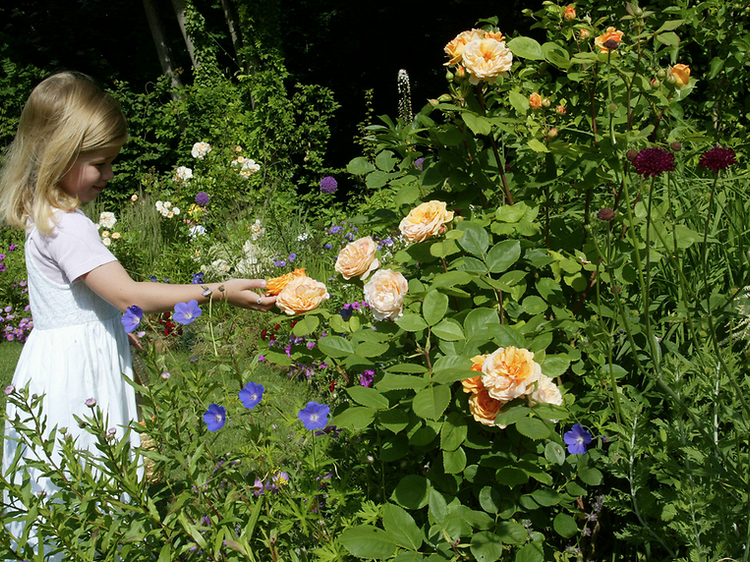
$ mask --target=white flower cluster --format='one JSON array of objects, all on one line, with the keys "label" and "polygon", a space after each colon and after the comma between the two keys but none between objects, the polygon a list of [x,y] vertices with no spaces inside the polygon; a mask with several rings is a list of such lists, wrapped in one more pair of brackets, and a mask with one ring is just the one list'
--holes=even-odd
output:
[{"label": "white flower cluster", "polygon": [[191,155],[195,158],[199,159],[203,159],[212,149],[211,145],[207,143],[203,142],[198,142],[193,145],[191,152]]},{"label": "white flower cluster", "polygon": [[198,236],[201,236],[206,234],[206,228],[201,225],[194,225],[189,228],[189,235],[192,240]]},{"label": "white flower cluster", "polygon": [[164,202],[158,200],[155,205],[157,209],[163,217],[172,218],[175,216],[180,214],[180,209],[177,207],[172,205],[172,203],[168,201]]},{"label": "white flower cluster", "polygon": [[175,179],[179,181],[187,181],[193,178],[193,174],[192,169],[184,166],[179,166],[175,172]]},{"label": "white flower cluster", "polygon": [[259,240],[265,234],[266,230],[262,225],[260,219],[256,219],[251,228],[251,232],[252,240],[255,241]]},{"label": "white flower cluster", "polygon": [[119,232],[114,232],[110,233],[107,229],[101,233],[102,243],[106,246],[110,246],[113,240],[118,240],[121,236]]},{"label": "white flower cluster", "polygon": [[200,270],[209,276],[221,279],[231,274],[251,278],[258,278],[263,276],[263,268],[261,264],[269,260],[268,252],[264,248],[248,240],[244,243],[239,259],[225,247],[214,246],[208,252],[208,257],[211,261],[206,265],[201,265]]},{"label": "white flower cluster", "polygon": [[240,168],[239,172],[242,177],[246,179],[252,175],[260,170],[260,165],[255,162],[254,160],[240,156],[236,160],[232,161],[231,166]]}]

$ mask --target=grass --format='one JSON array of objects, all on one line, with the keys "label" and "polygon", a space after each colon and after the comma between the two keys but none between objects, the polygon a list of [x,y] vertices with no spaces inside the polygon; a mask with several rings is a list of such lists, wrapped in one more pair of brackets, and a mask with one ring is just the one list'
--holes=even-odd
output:
[{"label": "grass", "polygon": [[[23,344],[19,342],[4,342],[0,344],[0,388],[5,388],[11,383],[15,368],[23,348]],[[5,393],[0,396],[0,407],[4,412],[5,406]],[[0,423],[0,436],[4,436],[4,425]]]}]

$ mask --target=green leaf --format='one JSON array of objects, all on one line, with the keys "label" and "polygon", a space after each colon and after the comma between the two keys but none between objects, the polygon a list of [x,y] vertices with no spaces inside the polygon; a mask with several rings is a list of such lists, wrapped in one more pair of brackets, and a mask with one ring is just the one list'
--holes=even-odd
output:
[{"label": "green leaf", "polygon": [[348,408],[341,413],[337,415],[331,420],[330,425],[335,425],[340,428],[357,429],[363,429],[369,426],[373,421],[376,411],[366,407],[356,406]]},{"label": "green leaf", "polygon": [[485,261],[490,272],[493,273],[503,273],[512,265],[517,262],[521,255],[521,249],[520,242],[516,240],[505,240],[493,246],[488,253]]},{"label": "green leaf", "polygon": [[512,488],[517,485],[526,483],[529,479],[529,475],[524,471],[518,468],[510,467],[506,467],[497,471],[496,475],[496,479],[498,483]]},{"label": "green leaf", "polygon": [[386,429],[394,433],[398,433],[409,426],[408,414],[402,409],[393,409],[378,412],[377,418],[380,425]]},{"label": "green leaf", "polygon": [[678,28],[683,24],[685,20],[669,20],[664,22],[656,32],[656,34],[668,31],[672,31]]},{"label": "green leaf", "polygon": [[571,515],[560,513],[554,518],[553,525],[554,530],[560,535],[565,538],[570,538],[576,535],[579,530],[575,520]]},{"label": "green leaf", "polygon": [[369,173],[375,170],[375,166],[364,157],[357,157],[350,161],[347,166],[347,172],[354,175],[364,175]]},{"label": "green leaf", "polygon": [[533,491],[530,495],[540,506],[549,507],[560,503],[562,496],[554,490],[550,488],[543,487]]},{"label": "green leaf", "polygon": [[472,132],[476,135],[489,135],[491,131],[491,124],[489,120],[483,117],[470,112],[462,112],[461,116],[463,120]]},{"label": "green leaf", "polygon": [[463,449],[459,447],[459,448],[453,451],[443,451],[443,469],[446,474],[460,474],[466,468],[467,458]]},{"label": "green leaf", "polygon": [[517,113],[523,114],[529,109],[528,97],[520,92],[518,89],[512,89],[508,94],[508,98],[511,104]]},{"label": "green leaf", "polygon": [[515,562],[544,562],[544,554],[542,544],[539,542],[531,542],[523,547],[516,553]]},{"label": "green leaf", "polygon": [[438,324],[432,328],[432,332],[440,339],[448,341],[456,341],[466,339],[461,326],[456,320],[450,318],[445,318]]},{"label": "green leaf", "polygon": [[433,326],[439,322],[444,317],[448,307],[448,297],[439,291],[431,290],[425,296],[422,305],[422,314],[428,325]]},{"label": "green leaf", "polygon": [[389,347],[388,343],[376,342],[362,342],[355,347],[355,352],[358,356],[367,358],[374,357],[379,357],[388,351]]},{"label": "green leaf", "polygon": [[521,434],[534,440],[544,439],[550,436],[551,432],[546,423],[536,418],[526,417],[519,420],[515,425],[516,428]]},{"label": "green leaf", "polygon": [[281,366],[292,366],[292,359],[284,353],[281,353],[273,351],[267,351],[263,354],[269,362]]},{"label": "green leaf", "polygon": [[342,337],[330,335],[318,340],[318,346],[321,351],[322,352],[330,357],[338,358],[347,357],[354,354],[355,350],[351,343]]},{"label": "green leaf", "polygon": [[413,399],[412,407],[415,413],[421,418],[437,420],[442,414],[450,402],[451,394],[449,387],[444,385],[432,385],[418,392]]},{"label": "green leaf", "polygon": [[515,424],[520,420],[528,416],[531,410],[523,403],[517,403],[501,411],[496,418],[495,423],[508,426]]},{"label": "green leaf", "polygon": [[535,415],[545,420],[564,420],[569,417],[569,413],[566,408],[554,404],[540,403],[533,406],[532,410]]},{"label": "green leaf", "polygon": [[522,334],[515,329],[504,324],[494,324],[489,326],[489,330],[498,346],[501,347],[506,347],[513,346],[519,348],[526,348],[526,341]]},{"label": "green leaf", "polygon": [[593,486],[597,486],[601,483],[603,479],[603,475],[601,471],[596,468],[592,467],[586,467],[578,470],[578,477],[586,484]]},{"label": "green leaf", "polygon": [[545,356],[542,366],[542,373],[551,378],[555,378],[563,375],[569,368],[571,361],[570,357],[566,354],[560,354],[556,355],[549,355]]},{"label": "green leaf", "polygon": [[507,43],[507,46],[514,55],[522,58],[534,60],[543,60],[544,56],[541,45],[534,39],[527,37],[520,36],[512,39]]},{"label": "green leaf", "polygon": [[521,524],[514,521],[504,521],[499,523],[496,529],[496,533],[502,542],[508,544],[520,544],[526,541],[528,534],[527,530]]},{"label": "green leaf", "polygon": [[397,547],[388,534],[384,530],[368,525],[361,525],[344,530],[340,537],[341,542],[344,546],[353,556],[368,559],[383,559],[392,556],[395,552]]},{"label": "green leaf", "polygon": [[394,492],[394,497],[399,504],[408,509],[420,509],[428,504],[428,493],[431,489],[429,482],[425,477],[417,475],[408,475],[400,480]]},{"label": "green leaf", "polygon": [[399,434],[383,440],[380,450],[380,460],[386,463],[390,463],[405,457],[409,454],[409,444],[407,436],[404,434]]},{"label": "green leaf", "polygon": [[537,139],[533,139],[528,140],[526,144],[532,151],[544,153],[549,152],[549,148],[544,143]]},{"label": "green leaf", "polygon": [[458,224],[458,229],[464,232],[464,235],[458,239],[458,243],[464,250],[477,257],[483,258],[489,246],[489,235],[483,227],[475,223],[468,221],[463,221]]},{"label": "green leaf", "polygon": [[393,179],[399,176],[396,174],[384,172],[379,170],[374,170],[376,171],[371,172],[366,176],[365,181],[368,188],[373,189],[378,189],[385,186],[392,179]]},{"label": "green leaf", "polygon": [[396,323],[399,327],[408,332],[417,332],[426,329],[428,326],[422,317],[413,313],[406,313],[396,320]]},{"label": "green leaf", "polygon": [[389,405],[389,401],[379,392],[373,388],[370,388],[359,385],[355,385],[347,388],[347,392],[355,402],[364,406],[367,406],[376,410],[381,410],[388,409]]},{"label": "green leaf", "polygon": [[423,534],[410,514],[400,507],[393,504],[389,503],[385,505],[383,515],[383,525],[392,540],[399,546],[415,551],[420,548],[423,542]]},{"label": "green leaf", "polygon": [[676,33],[669,31],[671,32],[666,32],[656,35],[655,39],[661,43],[665,45],[672,46],[677,46],[680,42],[680,37]]},{"label": "green leaf", "polygon": [[552,442],[548,442],[545,447],[545,457],[549,462],[560,465],[563,465],[566,457],[564,448],[558,443]]},{"label": "green leaf", "polygon": [[493,533],[486,531],[482,531],[473,534],[471,539],[470,550],[477,562],[494,562],[500,559],[502,556],[504,548],[503,549],[501,538]]},{"label": "green leaf", "polygon": [[376,166],[381,170],[387,172],[391,172],[395,166],[397,162],[393,152],[388,150],[384,150],[377,155],[375,161]]},{"label": "green leaf", "polygon": [[468,430],[468,425],[465,417],[454,412],[448,416],[441,429],[441,448],[445,451],[453,451],[463,444],[467,436]]},{"label": "green leaf", "polygon": [[312,314],[309,314],[299,317],[292,331],[295,336],[302,337],[311,334],[318,328],[320,321],[317,315]]},{"label": "green leaf", "polygon": [[554,42],[547,42],[542,45],[542,50],[546,60],[555,66],[564,70],[568,69],[570,66],[570,55],[566,49]]},{"label": "green leaf", "polygon": [[428,384],[427,380],[419,376],[403,375],[398,375],[389,373],[385,373],[382,379],[375,384],[375,388],[381,391],[398,390],[416,390],[424,388]]},{"label": "green leaf", "polygon": [[406,205],[411,206],[417,201],[420,195],[419,187],[415,182],[402,187],[396,194],[394,198],[394,202],[398,207]]}]

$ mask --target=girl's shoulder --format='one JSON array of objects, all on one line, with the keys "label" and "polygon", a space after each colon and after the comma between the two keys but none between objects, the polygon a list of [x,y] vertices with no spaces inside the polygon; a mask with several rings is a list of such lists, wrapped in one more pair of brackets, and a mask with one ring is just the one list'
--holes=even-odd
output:
[{"label": "girl's shoulder", "polygon": [[97,230],[96,225],[79,209],[72,211],[66,211],[59,209],[55,209],[53,213],[54,227],[56,231],[66,231],[73,234],[77,231],[84,231]]}]

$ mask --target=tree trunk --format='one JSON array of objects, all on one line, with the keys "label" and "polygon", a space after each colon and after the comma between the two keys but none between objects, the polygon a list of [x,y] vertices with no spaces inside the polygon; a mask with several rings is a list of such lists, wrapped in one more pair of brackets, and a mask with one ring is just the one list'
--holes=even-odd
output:
[{"label": "tree trunk", "polygon": [[185,5],[183,0],[172,0],[172,4],[188,51],[193,67],[197,69],[200,65],[200,64],[195,55],[195,47],[186,27]]},{"label": "tree trunk", "polygon": [[243,46],[242,39],[240,35],[238,23],[234,15],[234,11],[232,9],[231,0],[220,0],[230,34],[235,53],[235,56],[240,66],[247,72],[245,61],[241,59],[241,50]]},{"label": "tree trunk", "polygon": [[163,26],[152,0],[143,0],[143,4],[150,29],[160,62],[163,74],[170,78],[173,91],[172,94],[173,99],[177,97],[174,91],[182,86],[182,84],[176,69],[171,51],[165,37]]}]

